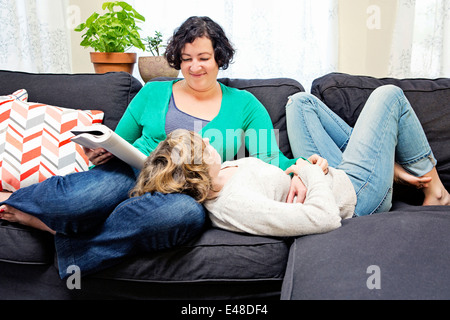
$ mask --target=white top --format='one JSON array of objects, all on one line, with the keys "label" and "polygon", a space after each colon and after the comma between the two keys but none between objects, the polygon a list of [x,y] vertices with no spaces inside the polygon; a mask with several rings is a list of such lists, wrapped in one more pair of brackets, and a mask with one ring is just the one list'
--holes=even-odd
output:
[{"label": "white top", "polygon": [[306,165],[299,170],[298,174],[307,188],[305,203],[285,203],[290,187],[290,177],[281,169],[255,158],[247,158],[225,162],[222,167],[238,166],[237,171],[225,185],[216,199],[205,202],[205,206],[209,213],[213,226],[232,231],[269,236],[297,236],[331,231],[341,226],[341,220],[352,217],[356,203],[356,195],[352,183],[344,171],[329,167],[329,172],[326,176],[318,165]]}]

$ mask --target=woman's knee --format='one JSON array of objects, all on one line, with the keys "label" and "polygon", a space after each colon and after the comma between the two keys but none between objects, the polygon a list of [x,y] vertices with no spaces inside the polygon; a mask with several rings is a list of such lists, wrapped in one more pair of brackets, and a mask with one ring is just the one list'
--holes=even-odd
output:
[{"label": "woman's knee", "polygon": [[206,219],[206,215],[205,211],[204,206],[196,201],[191,197],[187,195],[181,194],[173,194],[170,196],[175,196],[175,207],[172,211],[176,212],[175,219],[173,219],[174,226],[179,228],[184,229],[189,232],[195,232],[196,230],[200,231],[204,227]]},{"label": "woman's knee", "polygon": [[122,216],[122,219],[128,219],[135,222],[136,228],[139,228],[141,234],[152,234],[159,233],[161,230],[170,234],[179,234],[181,238],[189,238],[191,234],[196,235],[203,229],[206,219],[206,214],[203,206],[197,202],[190,196],[182,194],[164,194],[156,192],[145,194],[139,197],[131,198],[119,205],[115,211]]},{"label": "woman's knee", "polygon": [[399,87],[394,85],[388,84],[390,85],[384,85],[377,88],[373,91],[372,95],[387,99],[391,98],[402,99],[405,97],[403,90]]},{"label": "woman's knee", "polygon": [[[370,96],[366,106],[370,105],[369,109],[374,108],[378,111],[380,115],[388,113],[393,114],[400,116],[406,111],[411,110],[410,105],[402,89],[394,85],[385,85],[379,87],[374,90]],[[397,112],[392,112],[395,110]]]},{"label": "woman's knee", "polygon": [[298,108],[302,108],[310,106],[314,106],[313,100],[317,98],[311,94],[304,92],[299,92],[289,97],[288,103],[286,105],[286,109]]}]

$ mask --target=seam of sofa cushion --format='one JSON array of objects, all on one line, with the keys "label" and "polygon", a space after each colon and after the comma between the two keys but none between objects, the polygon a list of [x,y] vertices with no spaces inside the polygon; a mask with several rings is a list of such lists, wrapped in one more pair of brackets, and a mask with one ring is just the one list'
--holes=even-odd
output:
[{"label": "seam of sofa cushion", "polygon": [[285,83],[285,84],[272,85],[268,84],[256,85],[251,85],[247,86],[239,87],[239,89],[244,90],[246,90],[250,88],[264,88],[268,87],[272,88],[287,87],[293,87],[300,90],[300,91],[304,91],[304,88],[302,88],[296,85],[292,84]]},{"label": "seam of sofa cushion", "polygon": [[294,241],[289,251],[288,260],[286,266],[285,275],[283,281],[282,289],[281,294],[281,299],[284,300],[290,300],[292,297],[294,278],[295,273],[294,271],[294,267],[296,259],[296,251],[297,253],[296,246],[297,242],[295,241]]},{"label": "seam of sofa cushion", "polygon": [[27,227],[20,225],[21,228],[14,227],[14,225],[11,226],[11,223],[7,222],[4,222],[4,224],[0,224],[0,229],[10,229],[18,232],[22,232],[38,234],[42,234],[46,231],[43,231],[29,227]]},{"label": "seam of sofa cushion", "polygon": [[228,244],[224,243],[220,244],[204,244],[194,245],[182,245],[177,248],[198,248],[219,247],[256,247],[270,245],[278,245],[282,244],[286,245],[286,242],[280,241],[274,241],[272,242],[268,241],[266,242],[261,242],[252,244],[246,243],[238,244],[240,243],[232,244]]},{"label": "seam of sofa cushion", "polygon": [[132,75],[128,76],[128,88],[127,103],[127,107],[130,104],[131,100],[131,96],[132,86],[133,88],[132,84],[132,80],[131,76]]},{"label": "seam of sofa cushion", "polygon": [[177,280],[173,281],[169,280],[160,280],[140,279],[120,277],[110,277],[91,275],[93,276],[87,276],[91,279],[99,279],[119,281],[123,281],[143,283],[149,283],[172,284],[176,284],[195,283],[218,282],[251,282],[278,281],[282,281],[284,277],[274,278],[272,277],[268,278],[264,278],[254,279],[250,278],[236,279],[230,278],[216,279],[210,278],[206,279],[186,280]]},{"label": "seam of sofa cushion", "polygon": [[34,261],[36,262],[30,261],[20,261],[4,259],[0,258],[0,262],[15,264],[22,265],[50,265],[50,263],[44,262],[40,262]]},{"label": "seam of sofa cushion", "polygon": [[[345,85],[347,86],[342,85],[342,86],[337,85],[333,85],[324,89],[320,89],[319,92],[323,95],[327,91],[331,89],[353,89],[370,90],[374,90],[380,86],[366,87],[355,86],[351,86]],[[405,92],[411,92],[426,93],[430,93],[439,91],[450,90],[450,88],[436,88],[438,89],[428,90],[421,90],[405,89],[401,89]]]}]

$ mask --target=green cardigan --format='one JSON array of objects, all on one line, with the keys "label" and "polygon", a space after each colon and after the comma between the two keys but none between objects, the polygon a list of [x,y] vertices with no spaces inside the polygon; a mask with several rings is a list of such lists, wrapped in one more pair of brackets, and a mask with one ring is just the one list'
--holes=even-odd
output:
[{"label": "green cardigan", "polygon": [[[203,128],[198,130],[202,136],[210,139],[210,143],[219,153],[224,161],[232,160],[239,151],[239,158],[244,156],[241,146],[244,142],[250,156],[259,158],[265,162],[273,164],[284,170],[295,163],[296,159],[287,159],[279,149],[275,136],[272,122],[266,109],[252,94],[246,91],[228,87],[221,83],[222,95],[222,104],[218,115]],[[142,88],[129,105],[117,127],[116,132],[146,155],[149,155],[166,136],[165,127],[165,119],[174,82],[179,80],[174,81],[152,82],[148,83]]]}]

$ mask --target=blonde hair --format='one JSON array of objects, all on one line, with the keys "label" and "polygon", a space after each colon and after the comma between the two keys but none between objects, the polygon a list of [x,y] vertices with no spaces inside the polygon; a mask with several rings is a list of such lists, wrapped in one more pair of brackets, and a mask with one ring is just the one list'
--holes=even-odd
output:
[{"label": "blonde hair", "polygon": [[209,171],[209,166],[203,158],[209,154],[205,143],[200,135],[191,131],[181,129],[177,129],[168,135],[166,139],[160,143],[147,159],[144,166],[137,180],[136,186],[131,190],[130,194],[132,197],[139,196],[149,192],[172,193],[182,193],[190,195],[197,201],[201,203],[208,199],[208,195],[212,187],[212,181]]}]

